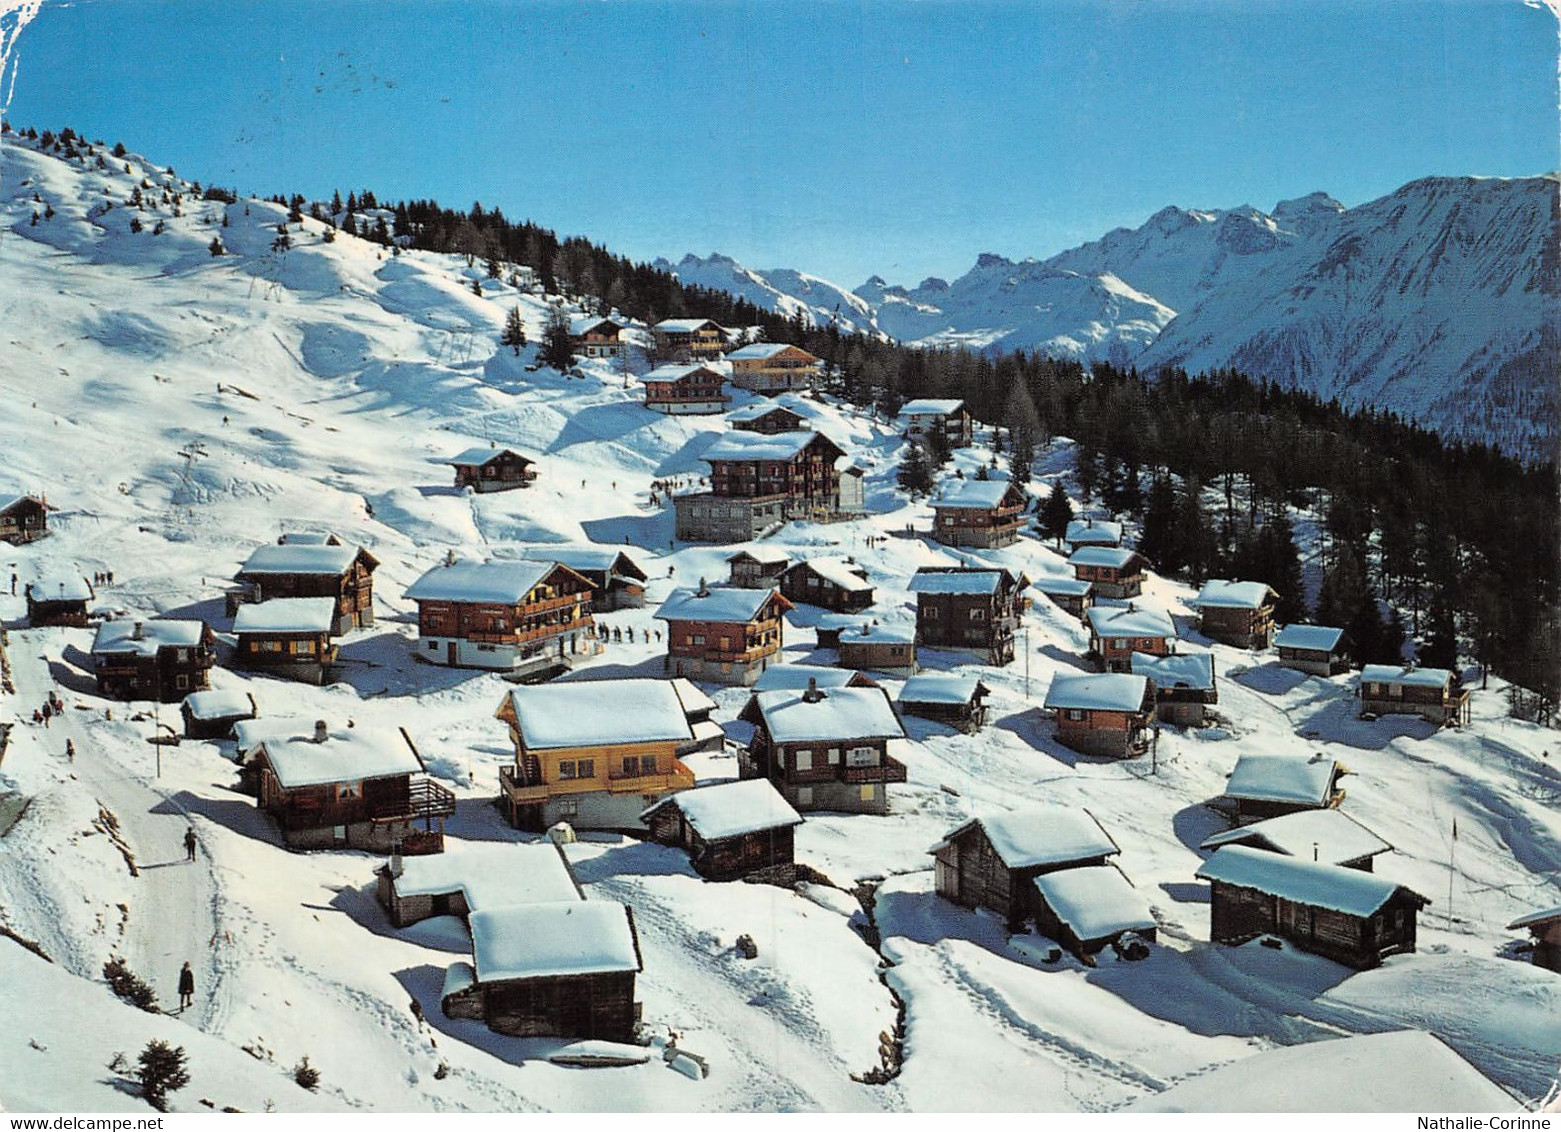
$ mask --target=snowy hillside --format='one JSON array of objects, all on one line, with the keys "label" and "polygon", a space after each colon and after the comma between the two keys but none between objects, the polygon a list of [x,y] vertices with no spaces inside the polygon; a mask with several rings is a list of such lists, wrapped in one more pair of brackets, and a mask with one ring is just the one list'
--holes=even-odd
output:
[{"label": "snowy hillside", "polygon": [[[813,813],[797,831],[797,857],[819,875],[796,889],[701,880],[682,851],[629,838],[584,837],[566,850],[591,899],[627,902],[639,929],[646,1064],[585,1071],[550,1063],[558,1042],[506,1038],[439,1010],[445,967],[471,947],[457,918],[394,929],[373,895],[378,857],[354,851],[288,852],[252,798],[235,791],[230,744],[198,741],[154,749],[150,707],[104,701],[90,674],[91,629],[24,627],[24,599],[0,588],[13,693],[0,692],[0,722],[14,724],[0,764],[0,927],[37,945],[49,963],[0,934],[0,986],[15,987],[0,1053],[0,1108],[147,1111],[103,1066],[157,1036],[187,1047],[193,1078],[172,1109],[593,1110],[1114,1110],[1267,1050],[1407,1027],[1430,1032],[1527,1107],[1555,1084],[1561,978],[1526,963],[1505,923],[1561,901],[1561,781],[1554,732],[1506,718],[1500,683],[1474,693],[1472,725],[1452,731],[1405,719],[1357,720],[1352,676],[1312,679],[1190,632],[1187,587],[1150,575],[1142,600],[1176,616],[1186,651],[1211,649],[1220,685],[1216,727],[1163,730],[1154,763],[1081,757],[1060,744],[1038,708],[1054,675],[1079,672],[1087,642],[1078,622],[1033,593],[1014,664],[994,669],[957,654],[922,650],[923,669],[973,672],[991,688],[989,725],[975,737],[913,717],[890,752],[909,768],[886,817]],[[494,675],[417,664],[408,584],[452,551],[468,561],[553,542],[625,543],[650,574],[648,607],[599,615],[603,624],[637,631],[567,678],[664,674],[653,609],[678,583],[725,579],[729,546],[674,546],[672,515],[652,481],[700,475],[722,418],[666,418],[643,409],[638,384],[593,361],[569,375],[533,365],[547,305],[453,256],[388,250],[305,219],[274,249],[285,208],[255,201],[196,201],[188,185],[137,156],[68,162],[7,140],[0,152],[0,486],[48,494],[51,536],[0,555],[21,586],[48,573],[114,574],[94,603],[98,615],[203,617],[230,643],[221,589],[250,551],[290,529],[332,530],[374,552],[376,626],[341,637],[343,680],[322,688],[214,669],[213,686],[252,693],[262,714],[406,729],[457,803],[449,844],[521,840],[491,804],[513,749],[494,711],[508,685]],[[1360,974],[1292,947],[1212,945],[1200,843],[1227,823],[1207,805],[1244,751],[1308,754],[1321,748],[1348,765],[1346,811],[1395,846],[1375,870],[1427,896],[1417,951]],[[1120,866],[1155,912],[1159,940],[1142,961],[1049,959],[1050,942],[937,898],[928,848],[970,816],[1034,801],[1087,806],[1121,846]],[[925,538],[932,510],[894,487],[903,443],[893,427],[824,399],[807,402],[813,421],[867,470],[867,519],[834,525],[790,524],[766,542],[794,553],[852,554],[870,573],[883,621],[913,623],[909,578],[919,566],[988,560],[1041,577],[1067,574],[1063,556],[1033,536],[995,552],[955,553]],[[489,496],[454,491],[446,457],[491,439],[537,459],[535,486]],[[181,962],[196,970],[195,1007],[154,1017],[120,1004],[100,978],[103,961],[117,953],[171,1005]],[[703,782],[736,777],[742,690],[708,687],[732,745],[687,759]],[[785,660],[833,664],[834,652],[815,648],[819,610],[800,605],[786,627]],[[703,1080],[673,1070],[658,1054],[672,1035],[711,1066]],[[1056,442],[1030,490],[1044,496],[1067,470],[1067,441]],[[532,344],[517,354],[497,343],[507,312],[519,306]],[[887,1084],[865,1083],[885,1036],[902,1062]],[[290,1068],[307,1055],[323,1077],[312,1097],[293,1085]],[[51,689],[68,705],[48,728],[30,721]],[[990,452],[962,450],[953,466],[973,477]],[[198,859],[186,864],[180,838],[194,827]]]}]

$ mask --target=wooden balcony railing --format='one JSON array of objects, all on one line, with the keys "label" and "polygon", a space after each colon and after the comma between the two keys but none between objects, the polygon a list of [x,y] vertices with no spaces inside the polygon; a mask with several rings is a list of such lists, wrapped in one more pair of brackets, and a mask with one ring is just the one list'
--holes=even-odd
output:
[{"label": "wooden balcony railing", "polygon": [[852,784],[871,783],[905,782],[907,778],[907,769],[904,764],[886,755],[880,765],[861,767],[846,767],[842,769],[841,781]]}]

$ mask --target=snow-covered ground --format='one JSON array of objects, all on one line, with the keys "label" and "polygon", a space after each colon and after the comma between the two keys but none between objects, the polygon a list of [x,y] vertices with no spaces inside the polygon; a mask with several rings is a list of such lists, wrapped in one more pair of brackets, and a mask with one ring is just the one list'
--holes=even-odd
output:
[{"label": "snow-covered ground", "polygon": [[[617,374],[589,363],[566,377],[496,345],[506,312],[518,305],[534,342],[547,315],[544,300],[484,278],[459,257],[389,253],[306,220],[285,254],[269,251],[286,210],[259,202],[196,202],[139,213],[145,230],[129,232],[133,184],[187,188],[134,155],[97,172],[7,143],[0,162],[0,486],[48,493],[53,535],[25,548],[0,547],[0,605],[17,692],[0,696],[0,720],[17,722],[0,773],[0,816],[28,806],[0,843],[0,926],[37,943],[52,965],[0,937],[0,984],[12,1009],[0,1056],[0,1104],[11,1109],[143,1108],[101,1066],[159,1036],[187,1046],[194,1078],[174,1109],[351,1107],[395,1110],[1114,1109],[1261,1050],[1410,1026],[1431,1032],[1526,1104],[1546,1095],[1561,1059],[1561,979],[1523,963],[1502,924],[1561,899],[1561,782],[1555,733],[1505,718],[1500,687],[1475,692],[1472,726],[1453,732],[1405,720],[1357,721],[1349,678],[1301,678],[1261,656],[1213,645],[1220,692],[1217,727],[1162,733],[1155,762],[1089,759],[1057,744],[1038,707],[1053,675],[1081,669],[1085,633],[1043,598],[1024,617],[1021,658],[1003,669],[924,649],[924,668],[975,671],[992,690],[990,725],[973,737],[915,718],[892,753],[910,768],[887,817],[812,814],[798,832],[797,856],[828,880],[798,889],[703,882],[679,851],[622,838],[584,839],[567,850],[590,896],[633,906],[646,964],[638,985],[647,1033],[708,1058],[710,1075],[698,1081],[663,1063],[584,1071],[547,1062],[553,1043],[504,1038],[438,1011],[443,968],[469,946],[456,920],[393,929],[373,898],[375,857],[357,852],[289,853],[235,782],[227,744],[189,742],[154,753],[150,707],[101,700],[90,677],[88,629],[27,629],[6,575],[114,571],[99,612],[200,616],[226,632],[220,589],[250,550],[286,530],[327,528],[374,551],[377,625],[342,640],[344,681],[322,689],[215,670],[214,686],[251,691],[263,712],[405,728],[460,803],[449,833],[472,842],[517,839],[490,804],[510,746],[493,712],[506,686],[496,676],[414,664],[415,618],[401,591],[451,549],[470,559],[544,541],[627,543],[652,575],[649,608],[602,615],[607,625],[651,629],[654,606],[676,583],[724,578],[731,547],[673,547],[670,509],[651,503],[651,481],[699,475],[722,420],[651,415]],[[1309,753],[1321,748],[1348,766],[1346,810],[1395,846],[1376,870],[1429,896],[1417,951],[1363,974],[1294,950],[1212,945],[1197,845],[1224,823],[1207,805],[1243,751]],[[1087,805],[1121,845],[1120,865],[1156,911],[1160,939],[1145,962],[1047,960],[1050,943],[937,899],[927,849],[970,814],[1039,800]],[[1065,560],[1033,537],[1000,552],[955,554],[921,537],[875,537],[929,527],[930,510],[893,486],[901,440],[884,424],[819,401],[816,422],[868,470],[868,520],[829,526],[791,524],[770,542],[800,552],[852,553],[872,573],[881,620],[913,621],[908,579],[918,566],[980,560],[1058,576]],[[443,457],[491,439],[536,457],[541,477],[529,490],[482,496],[455,493]],[[180,962],[191,960],[198,988],[192,1011],[155,1017],[119,1003],[100,979],[103,960],[117,953],[171,1004]],[[639,633],[569,678],[661,674],[660,649]],[[800,606],[787,631],[786,660],[830,663],[810,629],[820,611]],[[902,1019],[904,1067],[887,1085],[862,1083]],[[1151,576],[1144,597],[1188,624],[1188,588]],[[736,777],[728,752],[690,759],[702,780]],[[745,692],[710,688],[731,738]],[[322,1073],[318,1095],[298,1091],[289,1071],[305,1055]],[[50,688],[69,706],[47,730],[29,721]],[[200,836],[196,863],[183,862],[185,827]],[[975,448],[953,464],[974,475],[986,453]],[[734,941],[752,935],[759,958],[741,959]],[[1065,442],[1041,467],[1065,465]]]}]

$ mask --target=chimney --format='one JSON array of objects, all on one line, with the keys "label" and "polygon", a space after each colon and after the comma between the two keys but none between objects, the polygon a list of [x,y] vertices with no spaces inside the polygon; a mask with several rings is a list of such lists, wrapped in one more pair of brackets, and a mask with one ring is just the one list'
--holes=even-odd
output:
[{"label": "chimney", "polygon": [[825,694],[818,688],[816,677],[810,676],[808,680],[808,687],[803,693],[801,699],[806,703],[816,703],[821,701],[825,698]]},{"label": "chimney", "polygon": [[861,635],[865,637],[870,635],[870,627],[868,623],[864,622],[861,626]]},{"label": "chimney", "polygon": [[403,874],[403,860],[399,842],[393,849],[389,861],[389,872],[392,878],[400,878]]},{"label": "chimney", "polygon": [[138,620],[134,624],[131,639],[139,641],[143,639],[144,635],[144,623]]},{"label": "chimney", "polygon": [[1319,843],[1315,841],[1313,843],[1313,858],[1314,862],[1319,861]]},{"label": "chimney", "polygon": [[706,580],[702,575],[699,580],[698,588],[696,592],[696,596],[701,597],[706,597],[710,596],[710,591]]},{"label": "chimney", "polygon": [[314,727],[314,732],[313,741],[316,743],[324,743],[328,737],[328,729],[326,721],[322,720],[316,720]]},{"label": "chimney", "polygon": [[447,568],[453,566],[458,562],[458,557],[455,550],[451,547],[447,552],[444,564]]}]

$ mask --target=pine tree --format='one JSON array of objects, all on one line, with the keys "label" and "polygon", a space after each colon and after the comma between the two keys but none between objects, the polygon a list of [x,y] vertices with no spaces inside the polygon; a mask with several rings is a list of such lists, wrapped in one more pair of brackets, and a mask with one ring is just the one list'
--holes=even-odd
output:
[{"label": "pine tree", "polygon": [[500,341],[501,345],[511,347],[515,355],[519,355],[521,348],[527,345],[527,341],[520,307],[512,307],[507,315]]},{"label": "pine tree", "polygon": [[1144,515],[1138,549],[1155,567],[1161,574],[1174,575],[1184,567],[1181,543],[1176,526],[1176,491],[1168,476],[1156,476],[1151,486]]},{"label": "pine tree", "polygon": [[1050,493],[1042,508],[1039,519],[1042,531],[1060,546],[1074,515],[1073,507],[1060,483],[1053,483]]},{"label": "pine tree", "polygon": [[1197,481],[1190,481],[1179,495],[1176,515],[1175,526],[1180,543],[1180,556],[1190,582],[1198,586],[1211,575],[1218,557],[1218,548],[1214,530],[1202,502],[1202,487]]},{"label": "pine tree", "polygon": [[913,494],[925,494],[931,491],[934,485],[934,471],[931,457],[925,445],[919,440],[913,440],[908,444],[897,474],[897,479],[900,487]]},{"label": "pine tree", "polygon": [[306,1055],[294,1066],[293,1073],[295,1082],[301,1087],[310,1091],[317,1090],[320,1080],[320,1071],[310,1063],[310,1058]]},{"label": "pine tree", "polygon": [[1457,643],[1456,626],[1452,608],[1447,604],[1442,595],[1438,594],[1430,606],[1427,618],[1427,638],[1417,651],[1417,663],[1423,666],[1453,670],[1457,669]]},{"label": "pine tree", "polygon": [[540,363],[563,372],[568,370],[574,363],[574,351],[569,316],[562,303],[555,303],[550,307],[538,356]]},{"label": "pine tree", "polygon": [[138,1073],[143,1096],[151,1106],[161,1112],[167,1112],[167,1094],[183,1088],[190,1080],[184,1047],[174,1047],[165,1041],[154,1039],[140,1052]]},{"label": "pine tree", "polygon": [[478,297],[482,297],[484,293],[482,286],[481,280],[475,278],[471,280],[471,288],[474,295]]}]

